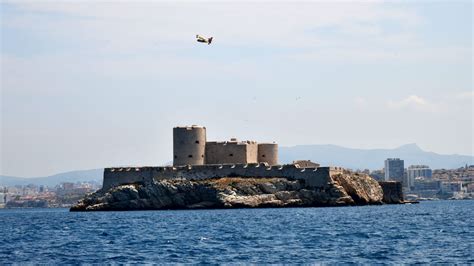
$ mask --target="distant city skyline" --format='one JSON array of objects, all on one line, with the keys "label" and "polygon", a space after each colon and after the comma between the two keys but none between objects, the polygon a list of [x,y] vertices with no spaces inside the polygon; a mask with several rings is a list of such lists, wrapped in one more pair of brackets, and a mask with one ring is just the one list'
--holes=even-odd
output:
[{"label": "distant city skyline", "polygon": [[[344,3],[317,2],[294,5],[282,2],[269,4],[241,3],[222,4],[173,2],[117,3],[67,2],[20,2],[1,2],[1,135],[0,174],[16,176],[43,176],[77,169],[93,169],[118,165],[155,165],[172,160],[172,127],[195,124],[210,128],[208,140],[237,139],[275,141],[282,147],[309,144],[332,144],[354,148],[393,148],[409,143],[416,143],[424,150],[445,154],[473,154],[472,2],[468,1],[437,3],[372,2]],[[214,37],[212,45],[201,45],[194,40],[196,34]]]}]

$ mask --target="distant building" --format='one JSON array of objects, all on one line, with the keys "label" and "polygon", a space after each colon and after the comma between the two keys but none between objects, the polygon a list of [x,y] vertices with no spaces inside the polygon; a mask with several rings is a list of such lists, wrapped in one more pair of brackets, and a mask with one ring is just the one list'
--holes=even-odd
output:
[{"label": "distant building", "polygon": [[430,179],[432,178],[432,169],[429,168],[429,166],[423,165],[412,165],[408,167],[407,172],[407,186],[411,188],[415,187],[414,186],[415,178],[420,177],[422,177]]},{"label": "distant building", "polygon": [[385,181],[390,181],[390,180],[402,182],[403,184],[404,170],[404,161],[398,158],[389,158],[385,160]]},{"label": "distant building", "polygon": [[292,164],[297,165],[298,168],[317,168],[321,165],[318,163],[316,163],[309,160],[297,160],[292,162],[294,163]]},{"label": "distant building", "polygon": [[467,185],[467,193],[474,193],[474,183],[471,183]]},{"label": "distant building", "polygon": [[370,175],[371,177],[378,181],[383,181],[385,180],[384,176],[385,178],[384,170],[375,170],[370,173]]},{"label": "distant building", "polygon": [[441,190],[443,193],[460,192],[463,190],[462,182],[458,181],[452,181],[448,182],[441,182]]},{"label": "distant building", "polygon": [[441,187],[441,181],[432,179],[427,179],[423,177],[416,177],[414,181],[414,188],[412,192],[417,195],[421,198],[437,198],[439,195]]},{"label": "distant building", "polygon": [[74,183],[69,182],[65,182],[61,184],[63,190],[70,190],[74,189]]},{"label": "distant building", "polygon": [[437,192],[441,189],[441,181],[437,180],[429,180],[422,177],[416,177],[414,181],[414,189],[417,191],[433,190]]}]

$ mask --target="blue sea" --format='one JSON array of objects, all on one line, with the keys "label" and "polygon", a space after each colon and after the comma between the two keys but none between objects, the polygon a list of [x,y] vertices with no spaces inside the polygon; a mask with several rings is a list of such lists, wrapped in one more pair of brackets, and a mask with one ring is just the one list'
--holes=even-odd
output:
[{"label": "blue sea", "polygon": [[408,205],[364,206],[360,207],[260,209],[154,211],[72,213],[65,209],[0,209],[0,263],[51,263],[55,264],[98,263],[368,263],[451,263],[474,264],[474,201],[434,201]]}]

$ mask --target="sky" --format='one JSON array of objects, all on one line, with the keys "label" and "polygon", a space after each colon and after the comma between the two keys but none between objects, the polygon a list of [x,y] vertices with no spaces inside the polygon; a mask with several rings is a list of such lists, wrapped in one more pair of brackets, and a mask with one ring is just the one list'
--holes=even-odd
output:
[{"label": "sky", "polygon": [[[128,165],[161,165],[172,160],[172,126],[196,124],[206,126],[208,140],[226,140],[232,137],[261,141],[276,141],[281,146],[312,144],[332,144],[354,148],[393,148],[409,143],[417,143],[422,149],[439,153],[473,155],[473,106],[472,1],[391,1],[337,2],[331,1],[303,2],[267,1],[263,2],[233,1],[214,2],[156,1],[129,2],[125,1],[0,1],[1,59],[1,146],[0,174],[27,177],[48,175],[68,171]],[[195,34],[215,37],[211,45],[196,43]]]}]

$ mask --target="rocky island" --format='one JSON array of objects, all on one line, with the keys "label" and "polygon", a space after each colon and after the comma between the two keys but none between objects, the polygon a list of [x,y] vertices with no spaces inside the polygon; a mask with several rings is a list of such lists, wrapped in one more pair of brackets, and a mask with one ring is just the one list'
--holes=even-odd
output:
[{"label": "rocky island", "polygon": [[[220,208],[288,207],[312,207],[335,206],[364,205],[377,205],[387,203],[402,203],[402,199],[397,195],[398,191],[386,191],[385,198],[383,188],[379,183],[367,175],[354,173],[348,173],[335,175],[332,182],[323,188],[310,188],[306,186],[303,180],[291,180],[284,178],[256,178],[228,177],[198,180],[175,179],[159,180],[153,180],[149,182],[128,184],[116,186],[109,189],[103,189],[88,195],[70,209],[73,211],[140,210],[185,209]],[[389,182],[396,186],[396,182]]]},{"label": "rocky island", "polygon": [[378,182],[366,174],[357,173],[338,167],[322,167],[318,164],[306,160],[295,161],[291,164],[278,165],[278,147],[276,143],[258,143],[254,141],[246,141],[240,142],[235,139],[227,142],[206,142],[205,126],[174,127],[174,157],[173,166],[155,167],[127,167],[105,168],[103,185],[102,189],[88,195],[72,207],[70,211],[146,210],[181,209],[224,208],[285,207],[312,207],[362,205],[377,205],[387,203],[403,203],[401,184],[396,182]]}]

